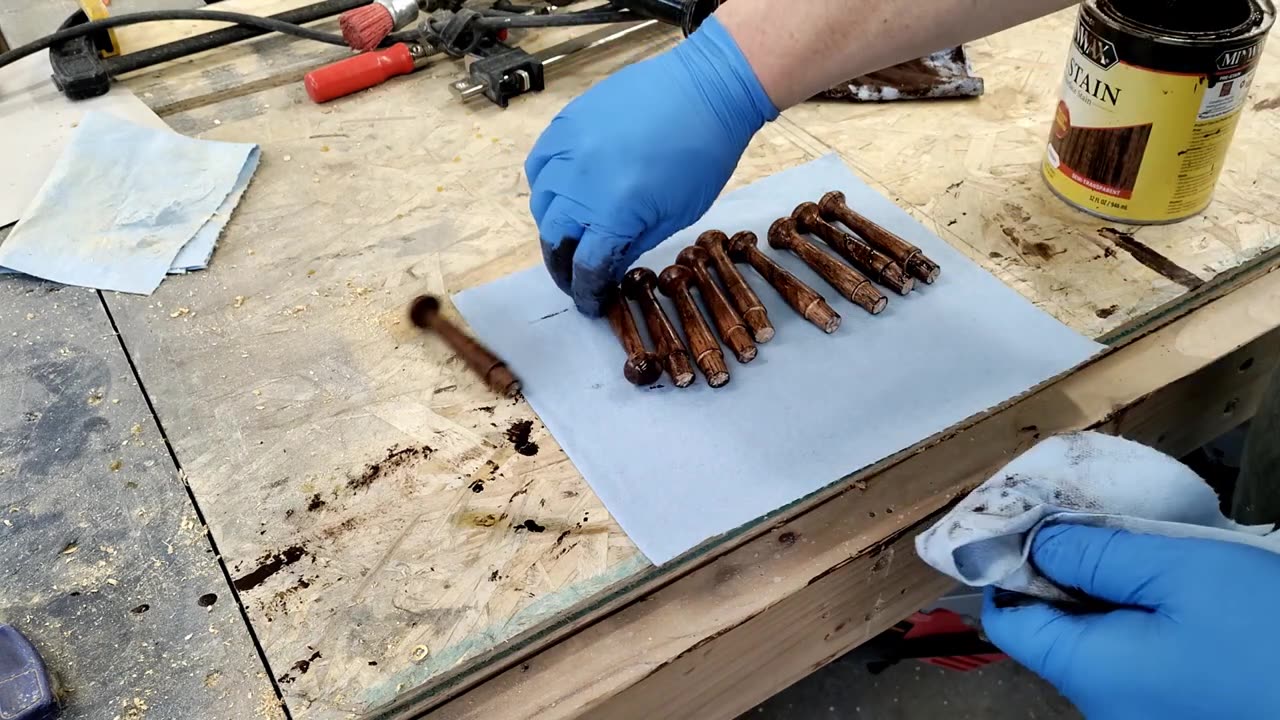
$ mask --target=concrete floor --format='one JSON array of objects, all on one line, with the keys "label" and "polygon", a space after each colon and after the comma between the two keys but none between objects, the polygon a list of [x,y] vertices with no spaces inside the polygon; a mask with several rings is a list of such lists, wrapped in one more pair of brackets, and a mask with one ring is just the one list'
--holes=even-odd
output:
[{"label": "concrete floor", "polygon": [[1077,720],[1082,716],[1049,685],[1009,659],[971,672],[945,670],[917,661],[904,661],[877,675],[868,673],[864,658],[856,651],[807,677],[738,719],[746,720],[919,720],[941,718],[948,720],[983,719],[1006,720]]}]

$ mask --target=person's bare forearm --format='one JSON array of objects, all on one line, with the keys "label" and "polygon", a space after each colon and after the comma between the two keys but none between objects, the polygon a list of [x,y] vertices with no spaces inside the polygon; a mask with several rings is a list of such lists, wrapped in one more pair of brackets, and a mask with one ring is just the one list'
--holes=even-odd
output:
[{"label": "person's bare forearm", "polygon": [[962,44],[1075,4],[1070,0],[838,0],[728,0],[715,15],[732,34],[777,108],[786,109],[840,82],[949,47]]}]

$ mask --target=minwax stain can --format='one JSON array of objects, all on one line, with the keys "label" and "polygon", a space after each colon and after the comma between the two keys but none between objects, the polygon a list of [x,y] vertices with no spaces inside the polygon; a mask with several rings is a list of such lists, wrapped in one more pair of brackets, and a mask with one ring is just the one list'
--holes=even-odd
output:
[{"label": "minwax stain can", "polygon": [[1170,223],[1198,214],[1209,205],[1276,11],[1269,0],[1086,0],[1081,6],[1066,68],[1062,96],[1054,117],[1042,173],[1052,191],[1071,205],[1104,218],[1130,224]]}]

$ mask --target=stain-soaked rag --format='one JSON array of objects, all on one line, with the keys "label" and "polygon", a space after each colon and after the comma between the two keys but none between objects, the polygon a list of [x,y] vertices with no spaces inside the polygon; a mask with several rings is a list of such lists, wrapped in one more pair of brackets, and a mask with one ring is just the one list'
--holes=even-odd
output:
[{"label": "stain-soaked rag", "polygon": [[181,273],[207,267],[218,239],[258,165],[258,145],[192,139],[164,129],[136,125],[105,112],[87,112],[23,217],[0,246],[0,273],[6,269],[66,284],[141,294],[154,292],[167,273]]},{"label": "stain-soaked rag", "polygon": [[1071,601],[1069,594],[1040,575],[1027,556],[1036,533],[1048,525],[1069,523],[1126,529],[1133,532],[1174,537],[1197,537],[1247,544],[1280,553],[1280,532],[1272,532],[1272,526],[1240,525],[1221,514],[1217,495],[1194,471],[1167,455],[1137,443],[1098,433],[1087,432],[1063,435],[1044,440],[981,485],[915,541],[918,554],[929,565],[963,583],[977,587],[991,585],[1052,601]]}]

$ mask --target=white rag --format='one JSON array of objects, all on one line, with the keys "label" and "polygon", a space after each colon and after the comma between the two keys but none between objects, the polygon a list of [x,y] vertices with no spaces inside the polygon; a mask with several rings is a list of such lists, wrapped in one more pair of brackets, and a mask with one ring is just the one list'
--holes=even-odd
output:
[{"label": "white rag", "polygon": [[206,268],[221,232],[250,181],[260,159],[257,145],[192,139],[167,130],[140,126],[104,112],[87,113],[33,201],[0,248],[0,267],[68,285],[143,294],[152,293],[167,274]]},{"label": "white rag", "polygon": [[1196,537],[1246,544],[1280,553],[1280,532],[1272,532],[1272,526],[1249,526],[1236,523],[1220,513],[1218,496],[1195,472],[1171,457],[1135,442],[1097,433],[1087,432],[1057,436],[1043,441],[982,484],[915,541],[918,554],[927,564],[967,585],[978,587],[992,585],[1048,600],[1069,602],[1070,596],[1044,577],[1026,559],[1036,533],[1045,525],[1070,523],[1124,529],[1134,532],[1174,537]]}]

